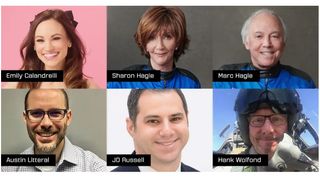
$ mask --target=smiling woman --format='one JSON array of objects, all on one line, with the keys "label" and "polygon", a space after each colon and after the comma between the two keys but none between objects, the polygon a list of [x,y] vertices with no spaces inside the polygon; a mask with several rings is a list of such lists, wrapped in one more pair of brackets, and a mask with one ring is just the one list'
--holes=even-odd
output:
[{"label": "smiling woman", "polygon": [[108,82],[107,87],[110,88],[201,88],[200,82],[196,76],[188,70],[176,67],[176,64],[182,54],[184,54],[188,47],[190,41],[187,34],[186,21],[183,11],[177,7],[168,7],[158,6],[147,9],[140,19],[136,31],[134,35],[135,41],[141,52],[148,60],[148,64],[143,64],[133,65],[126,68],[123,70],[130,70],[147,71],[156,70],[160,71],[160,81],[141,82],[137,81],[129,82],[114,81]]},{"label": "smiling woman", "polygon": [[20,47],[20,54],[23,60],[23,63],[20,69],[23,70],[63,70],[63,82],[26,82],[12,83],[14,88],[97,88],[97,85],[83,73],[83,66],[86,55],[86,51],[82,41],[78,35],[76,30],[77,22],[73,19],[73,15],[71,11],[63,11],[59,9],[50,9],[41,12],[35,16],[34,20],[30,24],[29,32],[23,41]]}]

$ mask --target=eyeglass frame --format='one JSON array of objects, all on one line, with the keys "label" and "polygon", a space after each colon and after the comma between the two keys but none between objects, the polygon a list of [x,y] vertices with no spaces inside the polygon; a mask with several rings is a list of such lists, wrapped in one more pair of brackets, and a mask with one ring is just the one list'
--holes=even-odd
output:
[{"label": "eyeglass frame", "polygon": [[[66,115],[70,110],[66,108],[66,109],[58,109],[54,108],[56,109],[50,109],[46,111],[45,111],[41,109],[29,109],[24,111],[25,114],[29,121],[34,122],[38,122],[40,123],[44,118],[46,114],[50,120],[53,121],[60,121],[66,117]],[[30,119],[29,114],[30,111],[42,111],[40,112],[44,113],[41,119],[37,121],[35,120]],[[60,111],[62,110],[63,112],[63,117],[60,119],[51,119],[49,112],[54,110],[58,110]]]},{"label": "eyeglass frame", "polygon": [[[273,126],[280,126],[285,124],[286,122],[287,124],[288,119],[288,115],[286,114],[280,114],[274,113],[276,114],[266,115],[249,115],[248,120],[249,125],[253,127],[263,127],[263,126],[265,123],[267,119],[268,119]],[[256,117],[257,116],[263,117],[264,120],[262,125],[261,126],[259,125],[260,126],[254,125],[253,126],[251,122],[252,118],[252,117]],[[282,119],[283,117],[283,121],[286,121],[279,124],[274,124],[274,122],[271,118],[274,116],[277,115],[281,116]]]}]

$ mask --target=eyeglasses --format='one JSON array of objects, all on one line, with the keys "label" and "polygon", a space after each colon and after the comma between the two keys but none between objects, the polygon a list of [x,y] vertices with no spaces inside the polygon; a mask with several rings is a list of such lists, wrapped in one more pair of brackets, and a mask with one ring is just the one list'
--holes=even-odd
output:
[{"label": "eyeglasses", "polygon": [[255,127],[262,127],[264,124],[267,118],[268,118],[271,123],[275,126],[279,126],[285,124],[287,121],[287,115],[285,114],[273,114],[271,115],[253,115],[249,116],[249,122],[250,126]]},{"label": "eyeglasses", "polygon": [[45,115],[47,114],[50,120],[55,121],[59,121],[63,119],[68,111],[67,109],[51,109],[47,111],[46,111],[39,109],[30,109],[32,110],[27,110],[25,111],[28,119],[32,122],[41,122]]}]

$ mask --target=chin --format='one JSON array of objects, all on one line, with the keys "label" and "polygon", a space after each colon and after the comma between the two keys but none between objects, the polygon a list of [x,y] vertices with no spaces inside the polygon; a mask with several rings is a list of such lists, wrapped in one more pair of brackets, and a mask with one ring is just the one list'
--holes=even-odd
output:
[{"label": "chin", "polygon": [[47,154],[52,153],[53,153],[56,148],[56,144],[52,143],[48,144],[38,144],[37,146],[37,150],[41,153]]}]

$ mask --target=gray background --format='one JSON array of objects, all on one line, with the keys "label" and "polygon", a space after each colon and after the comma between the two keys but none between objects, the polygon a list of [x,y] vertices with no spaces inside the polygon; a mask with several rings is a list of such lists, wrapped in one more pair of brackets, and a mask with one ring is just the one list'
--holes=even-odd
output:
[{"label": "gray background", "polygon": [[[70,109],[72,110],[73,118],[71,124],[67,130],[67,136],[73,144],[79,146],[85,150],[88,150],[96,154],[101,158],[105,160],[106,158],[106,114],[105,110],[106,108],[106,94],[105,90],[92,90],[68,89],[67,91],[69,98]],[[18,154],[20,153],[33,144],[28,135],[26,126],[23,120],[24,98],[27,91],[23,89],[15,90],[8,89],[2,90],[2,94],[1,131],[1,150],[2,154]]]},{"label": "gray background", "polygon": [[273,10],[282,17],[287,27],[287,43],[282,57],[280,60],[282,64],[290,65],[307,73],[311,76],[317,86],[318,82],[318,6],[300,7],[239,7],[211,7],[211,11],[210,20],[213,24],[213,34],[212,38],[213,44],[213,69],[217,69],[224,64],[239,63],[251,61],[249,53],[242,43],[240,32],[244,21],[249,17],[252,12],[262,8],[267,8]]},{"label": "gray background", "polygon": [[[141,54],[139,49],[136,44],[133,36],[136,31],[139,19],[142,15],[149,7],[109,7],[107,9],[107,14],[108,24],[107,22],[108,39],[107,68],[110,70],[116,70],[124,68],[134,64],[147,64],[148,59]],[[178,67],[186,69],[192,72],[200,81],[202,88],[211,88],[212,74],[211,76],[212,66],[212,48],[213,50],[212,41],[212,25],[211,21],[212,17],[212,7],[180,7],[183,11],[186,17],[187,25],[187,32],[190,39],[189,50],[187,50],[185,54],[180,57],[176,67]]]}]

